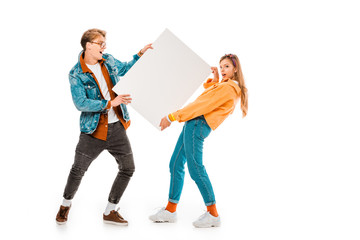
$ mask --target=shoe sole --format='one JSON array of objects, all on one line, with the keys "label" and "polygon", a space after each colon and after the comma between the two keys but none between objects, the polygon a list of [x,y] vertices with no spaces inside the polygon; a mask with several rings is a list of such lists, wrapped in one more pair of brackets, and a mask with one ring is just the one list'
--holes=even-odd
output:
[{"label": "shoe sole", "polygon": [[155,221],[152,220],[153,222],[158,223],[174,223],[177,221],[175,220],[167,221],[163,220],[159,220]]},{"label": "shoe sole", "polygon": [[159,223],[175,223],[176,222],[176,218],[175,220],[158,220],[152,219],[150,216],[149,218],[152,222]]},{"label": "shoe sole", "polygon": [[65,222],[61,222],[57,221],[55,222],[59,225],[65,225],[66,224],[66,220]]},{"label": "shoe sole", "polygon": [[210,225],[204,226],[198,226],[194,224],[193,223],[194,227],[199,228],[208,228],[215,227],[219,227],[222,225],[219,223],[215,223],[217,224],[212,224],[209,226]]},{"label": "shoe sole", "polygon": [[122,223],[111,221],[103,220],[104,223],[109,224],[120,226],[128,226],[128,223]]}]

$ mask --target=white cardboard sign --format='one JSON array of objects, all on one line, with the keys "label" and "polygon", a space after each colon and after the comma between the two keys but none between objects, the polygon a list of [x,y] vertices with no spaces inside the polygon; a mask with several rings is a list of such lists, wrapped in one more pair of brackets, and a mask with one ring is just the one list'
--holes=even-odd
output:
[{"label": "white cardboard sign", "polygon": [[207,78],[211,72],[209,65],[167,29],[164,31],[153,44],[153,49],[149,49],[120,80],[113,89],[117,94],[130,94],[132,98],[131,106],[155,127],[160,130],[159,123],[164,116],[181,108],[184,104]]}]

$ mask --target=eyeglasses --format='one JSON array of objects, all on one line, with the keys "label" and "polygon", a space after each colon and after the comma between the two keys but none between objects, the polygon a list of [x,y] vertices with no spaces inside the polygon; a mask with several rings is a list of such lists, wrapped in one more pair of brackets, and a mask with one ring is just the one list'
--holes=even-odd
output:
[{"label": "eyeglasses", "polygon": [[90,43],[94,43],[98,45],[102,48],[105,48],[106,46],[106,42],[92,42]]}]

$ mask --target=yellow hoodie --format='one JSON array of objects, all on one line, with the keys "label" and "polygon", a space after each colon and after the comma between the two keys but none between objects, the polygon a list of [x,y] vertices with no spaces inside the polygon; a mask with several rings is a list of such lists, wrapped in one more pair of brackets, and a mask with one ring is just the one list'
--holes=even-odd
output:
[{"label": "yellow hoodie", "polygon": [[236,81],[225,79],[220,82],[212,82],[213,79],[208,79],[203,85],[205,90],[195,101],[189,104],[183,108],[173,113],[168,117],[172,120],[176,120],[180,122],[184,122],[190,120],[199,116],[204,115],[206,121],[212,130],[214,130],[231,114],[232,114],[236,105],[239,100],[241,91]]}]

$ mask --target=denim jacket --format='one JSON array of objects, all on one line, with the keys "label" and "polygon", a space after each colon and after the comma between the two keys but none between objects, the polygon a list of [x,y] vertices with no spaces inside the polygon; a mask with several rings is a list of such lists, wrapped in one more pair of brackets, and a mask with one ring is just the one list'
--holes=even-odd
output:
[{"label": "denim jacket", "polygon": [[[83,51],[79,55],[79,61],[71,70],[69,74],[69,79],[71,87],[71,92],[73,101],[77,109],[81,111],[80,120],[80,131],[91,135],[96,129],[99,121],[100,115],[107,112],[106,108],[108,104],[108,100],[102,99],[100,90],[95,80],[90,73],[83,72],[80,62],[80,58]],[[111,54],[103,54],[104,63],[109,73],[112,82],[114,86],[120,81],[119,77],[124,76],[127,72],[136,62],[140,58],[136,53],[133,57],[133,60],[126,62],[122,62],[116,59]],[[125,105],[121,103],[120,107],[123,117],[127,123],[130,119],[129,114]]]}]

